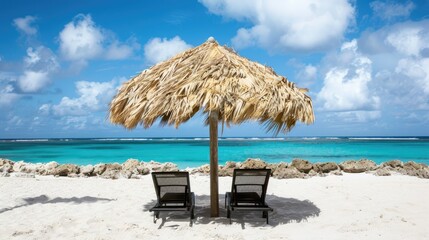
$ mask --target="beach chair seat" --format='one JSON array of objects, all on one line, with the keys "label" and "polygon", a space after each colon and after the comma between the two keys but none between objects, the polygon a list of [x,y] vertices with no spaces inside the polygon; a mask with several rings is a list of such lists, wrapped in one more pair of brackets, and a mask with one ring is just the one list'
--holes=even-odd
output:
[{"label": "beach chair seat", "polygon": [[195,197],[194,193],[190,189],[189,172],[153,172],[152,176],[156,194],[157,196],[157,200],[156,205],[149,210],[150,212],[154,212],[154,224],[159,217],[160,212],[183,211],[189,213],[190,217],[190,224],[192,227],[192,220],[194,219]]},{"label": "beach chair seat", "polygon": [[269,221],[268,211],[269,212],[274,210],[266,204],[265,200],[269,177],[271,173],[271,169],[234,169],[232,183],[231,192],[227,192],[225,195],[225,206],[227,209],[227,218],[229,218],[231,224],[231,215],[233,211],[262,211],[262,217],[266,219],[267,225]]}]

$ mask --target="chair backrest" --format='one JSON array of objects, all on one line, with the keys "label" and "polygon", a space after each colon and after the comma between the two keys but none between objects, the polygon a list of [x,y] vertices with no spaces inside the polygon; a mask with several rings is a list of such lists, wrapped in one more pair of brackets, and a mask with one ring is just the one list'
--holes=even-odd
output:
[{"label": "chair backrest", "polygon": [[152,176],[157,197],[159,202],[162,197],[167,193],[183,193],[187,194],[191,192],[190,185],[189,176],[189,172],[152,172]]},{"label": "chair backrest", "polygon": [[232,189],[231,191],[234,196],[240,193],[250,192],[257,193],[260,199],[262,204],[265,203],[265,199],[269,178],[271,173],[271,169],[234,169],[233,176]]}]

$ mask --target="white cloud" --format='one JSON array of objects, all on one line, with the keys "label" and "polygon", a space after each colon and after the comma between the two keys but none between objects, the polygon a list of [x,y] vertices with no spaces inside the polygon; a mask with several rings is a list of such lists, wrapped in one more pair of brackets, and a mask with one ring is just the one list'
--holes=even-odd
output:
[{"label": "white cloud", "polygon": [[45,116],[50,114],[51,106],[50,104],[44,104],[40,107],[39,108],[39,113],[40,115],[44,115]]},{"label": "white cloud", "polygon": [[24,59],[25,66],[26,68],[30,68],[34,70],[44,70],[48,72],[51,72],[56,70],[59,66],[56,55],[48,48],[47,48],[43,46],[40,46],[34,49],[32,48],[31,47],[27,49],[27,55]]},{"label": "white cloud", "polygon": [[146,59],[148,63],[152,65],[165,60],[179,53],[192,47],[192,46],[188,44],[179,37],[176,36],[170,40],[165,38],[161,39],[162,38],[156,38],[152,39],[145,44],[144,49],[144,54]]},{"label": "white cloud", "polygon": [[140,46],[133,37],[126,43],[119,42],[109,31],[97,26],[90,15],[79,14],[72,21],[65,25],[64,29],[59,33],[60,47],[60,51],[62,55],[66,60],[75,61],[80,67],[85,66],[87,60],[98,58],[102,58],[111,60],[116,59],[123,59],[132,56],[134,51],[140,48]]},{"label": "white cloud", "polygon": [[[12,106],[11,105],[22,96],[16,92],[16,90],[14,86],[16,81],[16,78],[13,73],[9,72],[4,72],[0,71],[0,108]],[[2,66],[0,61],[0,68]]]},{"label": "white cloud", "polygon": [[28,35],[34,35],[37,33],[37,29],[31,25],[36,19],[35,17],[31,16],[27,16],[23,18],[17,18],[13,20],[13,23],[18,30],[23,32]]},{"label": "white cloud", "polygon": [[366,32],[359,41],[359,45],[373,61],[376,68],[374,70],[375,74],[374,85],[375,89],[382,98],[387,107],[390,111],[408,113],[421,109],[429,109],[429,59],[427,53],[429,50],[429,20],[424,20],[416,22],[408,21],[388,26],[372,32]]},{"label": "white cloud", "polygon": [[3,86],[0,86],[0,107],[10,106],[12,104],[21,97],[20,96],[20,95],[16,93],[15,93],[13,85],[7,84]]},{"label": "white cloud", "polygon": [[[398,74],[404,75],[409,79],[414,79],[418,87],[421,88],[424,93],[429,97],[429,59],[427,58],[418,59],[412,58],[404,58],[399,61],[395,71]],[[429,104],[429,98],[428,101]]]},{"label": "white cloud", "polygon": [[73,21],[65,25],[64,29],[61,31],[59,36],[60,40],[60,50],[62,54],[66,59],[71,60],[84,60],[94,58],[101,54],[103,50],[102,43],[104,39],[101,29],[98,28],[92,20],[91,15],[86,15],[80,14],[75,17]]},{"label": "white cloud", "polygon": [[385,2],[379,1],[375,1],[370,3],[370,7],[374,12],[374,14],[382,19],[387,20],[391,20],[396,18],[405,17],[405,18],[409,16],[411,12],[415,7],[415,5],[410,1],[407,2],[402,4],[400,3],[394,3],[389,1]]},{"label": "white cloud", "polygon": [[373,54],[379,54],[384,53],[391,54],[394,52],[401,55],[412,56],[424,56],[424,53],[429,50],[429,20],[425,20],[417,22],[407,21],[382,28],[376,31],[368,31],[364,32],[359,40],[359,47],[364,53]]},{"label": "white cloud", "polygon": [[324,84],[317,96],[317,100],[323,105],[322,109],[330,111],[356,111],[375,110],[379,108],[380,99],[375,93],[370,90],[368,86],[372,79],[371,72],[371,60],[358,52],[356,40],[344,43],[340,51],[335,57],[340,62],[331,63],[333,66],[327,72],[324,79]]},{"label": "white cloud", "polygon": [[30,71],[24,71],[23,75],[20,76],[18,80],[18,85],[23,92],[35,92],[39,91],[50,82],[47,72],[39,71],[34,71],[28,70]]},{"label": "white cloud", "polygon": [[33,65],[38,63],[41,59],[40,55],[31,48],[28,48],[27,51],[27,57],[24,58],[24,63],[28,66]]},{"label": "white cloud", "polygon": [[302,66],[297,74],[297,78],[296,81],[299,81],[300,84],[303,84],[302,87],[307,87],[309,86],[316,80],[317,76],[317,67],[316,67],[311,64],[307,64],[309,65]]},{"label": "white cloud", "polygon": [[[55,115],[62,116],[78,116],[89,115],[93,111],[97,111],[106,109],[111,99],[116,92],[116,81],[106,82],[94,82],[80,81],[76,83],[77,94],[80,96],[76,98],[63,97],[58,105],[52,105],[52,110]],[[46,105],[44,108],[45,109],[49,108]]]},{"label": "white cloud", "polygon": [[2,96],[1,105],[9,105],[20,98],[22,92],[27,93],[32,93],[42,91],[51,81],[51,75],[56,72],[59,66],[56,57],[48,47],[40,46],[34,49],[30,47],[27,50],[27,55],[23,61],[23,68],[22,72],[19,76],[15,76],[9,73],[0,72],[0,95]]},{"label": "white cloud", "polygon": [[50,75],[58,69],[59,65],[54,54],[53,54],[51,50],[43,46],[39,46],[37,49],[29,48],[27,50],[27,55],[24,59],[24,66],[25,66],[23,74],[18,78],[17,83],[21,91],[28,93],[37,92],[43,89],[51,82]]},{"label": "white cloud", "polygon": [[309,51],[329,48],[334,46],[342,40],[345,32],[350,25],[354,23],[355,12],[354,7],[346,0],[328,0],[324,1],[314,0],[303,0],[299,1],[291,0],[259,0],[245,1],[223,0],[200,0],[201,3],[207,7],[210,12],[224,17],[242,21],[250,22],[254,25],[249,28],[242,28],[237,31],[237,35],[232,39],[233,45],[238,48],[243,48],[252,45],[257,45],[262,47],[271,51],[286,51],[290,50],[303,51]]},{"label": "white cloud", "polygon": [[61,118],[62,125],[64,126],[63,128],[64,130],[73,129],[82,130],[86,128],[88,121],[88,117],[84,116],[68,116]]},{"label": "white cloud", "polygon": [[113,59],[111,60],[118,59],[124,59],[132,55],[134,50],[132,47],[125,44],[121,44],[117,42],[113,42],[107,49],[106,56],[107,59]]},{"label": "white cloud", "polygon": [[420,51],[424,49],[429,47],[429,35],[427,30],[422,26],[407,26],[398,29],[389,33],[386,38],[386,42],[395,48],[399,52],[406,55],[411,56],[420,56]]}]

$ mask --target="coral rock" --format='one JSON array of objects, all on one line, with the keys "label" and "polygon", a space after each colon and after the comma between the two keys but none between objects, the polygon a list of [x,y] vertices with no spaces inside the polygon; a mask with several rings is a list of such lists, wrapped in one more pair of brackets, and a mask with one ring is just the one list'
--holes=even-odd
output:
[{"label": "coral rock", "polygon": [[335,170],[339,169],[339,167],[336,163],[332,162],[328,162],[324,163],[317,163],[313,165],[313,168],[316,172],[321,173],[328,173]]},{"label": "coral rock", "polygon": [[304,178],[305,174],[301,172],[297,169],[294,167],[290,167],[288,168],[284,168],[278,169],[277,168],[275,177],[276,177],[280,179],[299,178]]},{"label": "coral rock", "polygon": [[237,163],[229,161],[225,164],[225,166],[220,167],[218,172],[219,176],[233,176],[233,172],[236,167],[237,169]]},{"label": "coral rock", "polygon": [[162,164],[161,172],[162,171],[167,171],[165,172],[174,171],[179,171],[179,169],[176,164],[169,162]]},{"label": "coral rock", "polygon": [[106,169],[106,164],[97,164],[94,166],[93,175],[99,176],[104,173],[104,172]]},{"label": "coral rock", "polygon": [[43,173],[40,174],[44,175],[55,175],[56,168],[60,165],[56,162],[53,161],[45,164],[44,165],[44,169]]},{"label": "coral rock", "polygon": [[412,170],[413,169],[418,170],[423,169],[425,165],[421,164],[411,161],[404,163],[403,168],[406,169]]},{"label": "coral rock", "polygon": [[17,161],[19,162],[15,162],[13,166],[13,172],[20,172],[22,167],[26,164],[22,161]]},{"label": "coral rock", "polygon": [[13,171],[13,164],[5,163],[4,164],[0,166],[0,173],[9,173]]},{"label": "coral rock", "polygon": [[243,169],[263,169],[267,168],[267,164],[266,162],[259,159],[252,159],[250,158],[244,161],[244,162],[240,164],[240,168]]},{"label": "coral rock", "polygon": [[94,170],[94,166],[90,165],[85,165],[87,166],[81,166],[80,169],[80,174],[84,176],[91,176],[93,174]]},{"label": "coral rock", "polygon": [[0,158],[0,167],[1,167],[7,164],[8,165],[13,166],[14,164],[14,162],[8,159]]},{"label": "coral rock", "polygon": [[383,162],[385,163],[381,164],[381,167],[399,168],[402,168],[403,166],[403,162],[399,160],[390,160],[392,161]]},{"label": "coral rock", "polygon": [[105,169],[105,170],[100,176],[104,178],[111,179],[117,179],[120,177],[120,173],[122,168],[120,164],[116,163],[112,163],[114,164],[106,164]]},{"label": "coral rock", "polygon": [[140,164],[140,162],[138,160],[134,159],[129,159],[122,164],[122,169],[123,171],[127,171],[134,172],[135,169],[136,171],[136,169]]},{"label": "coral rock", "polygon": [[122,164],[121,176],[125,178],[129,178],[134,174],[139,174],[139,170],[141,171],[139,167],[140,167],[140,163],[138,160],[134,159],[128,159],[127,161]]},{"label": "coral rock", "polygon": [[309,161],[300,159],[294,159],[291,164],[292,167],[294,167],[301,172],[306,173],[308,173],[313,167],[313,166]]},{"label": "coral rock", "polygon": [[318,173],[312,169],[312,170],[309,171],[308,175],[309,177],[313,177],[318,175]]},{"label": "coral rock", "polygon": [[386,168],[379,168],[381,169],[377,169],[374,174],[374,175],[379,176],[389,176],[391,175],[390,171]]},{"label": "coral rock", "polygon": [[343,175],[343,174],[340,169],[335,170],[328,173],[331,175],[335,175],[339,176]]},{"label": "coral rock", "polygon": [[55,168],[53,175],[60,176],[67,176],[70,174],[75,174],[79,173],[79,168],[77,165],[71,164],[62,164],[64,165],[59,165],[59,166]]},{"label": "coral rock", "polygon": [[373,161],[365,159],[361,159],[363,160],[356,161],[352,160],[343,162],[339,165],[344,172],[353,173],[361,173],[363,172],[375,170],[377,166]]},{"label": "coral rock", "polygon": [[195,174],[196,173],[202,174],[206,175],[210,173],[210,165],[208,164],[204,164],[206,165],[203,165],[199,167],[194,169],[191,173]]}]

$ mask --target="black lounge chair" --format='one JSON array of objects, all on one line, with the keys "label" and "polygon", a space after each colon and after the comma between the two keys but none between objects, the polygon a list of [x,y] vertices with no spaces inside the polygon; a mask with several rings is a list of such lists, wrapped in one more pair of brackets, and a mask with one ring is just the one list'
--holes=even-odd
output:
[{"label": "black lounge chair", "polygon": [[157,204],[148,211],[154,212],[154,224],[158,218],[161,211],[182,211],[189,212],[190,216],[190,226],[192,226],[192,219],[194,219],[195,196],[193,192],[191,192],[188,172],[153,172],[152,175],[153,180],[157,197]]},{"label": "black lounge chair", "polygon": [[234,169],[231,192],[227,192],[225,196],[225,206],[227,209],[227,218],[229,218],[231,224],[231,215],[232,211],[262,211],[262,217],[266,219],[267,225],[269,220],[268,215],[268,211],[273,211],[273,209],[269,207],[265,201],[267,187],[271,171],[270,169]]}]

